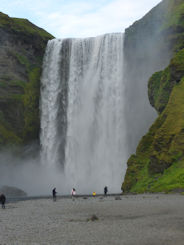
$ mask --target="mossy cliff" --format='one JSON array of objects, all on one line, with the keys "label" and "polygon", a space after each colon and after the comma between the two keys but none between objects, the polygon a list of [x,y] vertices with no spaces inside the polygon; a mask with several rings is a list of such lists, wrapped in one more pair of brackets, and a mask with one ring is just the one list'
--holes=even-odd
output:
[{"label": "mossy cliff", "polygon": [[166,0],[161,3],[167,5],[166,11],[164,16],[164,20],[161,26],[160,31],[167,39],[171,51],[172,57],[168,66],[164,69],[153,74],[149,80],[148,87],[148,92],[151,105],[158,111],[158,117],[151,127],[146,135],[140,141],[136,151],[136,154],[131,156],[128,161],[128,167],[122,189],[125,192],[134,192],[138,193],[147,192],[159,192],[182,191],[184,190],[184,95],[184,13],[184,3],[180,0]]},{"label": "mossy cliff", "polygon": [[125,95],[126,104],[125,102],[126,125],[127,141],[128,154],[134,152],[140,139],[146,132],[155,118],[156,118],[156,111],[150,106],[148,98],[147,85],[148,80],[153,73],[164,68],[168,65],[173,53],[173,33],[169,32],[167,33],[163,26],[167,23],[169,3],[168,1],[164,1],[154,8],[140,20],[136,22],[131,26],[125,30],[124,51],[125,62],[124,66],[125,72],[124,74],[125,78]]},{"label": "mossy cliff", "polygon": [[40,77],[42,65],[42,61],[46,45],[48,40],[54,37],[42,29],[34,25],[25,19],[12,18],[0,12],[0,89],[0,148],[2,145],[21,144],[26,143],[38,139],[40,126],[39,113],[39,101],[40,81]]}]

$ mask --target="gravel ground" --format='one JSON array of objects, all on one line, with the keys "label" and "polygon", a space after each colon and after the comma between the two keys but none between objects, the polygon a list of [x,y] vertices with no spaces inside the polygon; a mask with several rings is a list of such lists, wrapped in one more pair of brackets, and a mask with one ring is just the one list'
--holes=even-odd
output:
[{"label": "gravel ground", "polygon": [[[6,210],[0,209],[0,245],[36,245],[40,244],[47,245],[51,244],[56,245],[60,244],[63,245],[184,245],[184,196],[178,194],[166,195],[157,194],[155,195],[131,195],[118,197],[110,196],[105,198],[101,197],[76,198],[73,202],[70,198],[61,198],[54,202],[50,199],[43,199],[23,201],[15,203],[7,203]],[[98,219],[93,221],[90,219],[94,214]]]}]

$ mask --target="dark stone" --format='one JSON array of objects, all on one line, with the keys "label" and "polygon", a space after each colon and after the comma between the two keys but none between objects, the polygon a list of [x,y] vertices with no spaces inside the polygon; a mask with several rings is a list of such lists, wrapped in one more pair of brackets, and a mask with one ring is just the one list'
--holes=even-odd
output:
[{"label": "dark stone", "polygon": [[150,158],[149,169],[149,173],[152,174],[159,174],[159,173],[163,174],[164,170],[170,167],[172,164],[171,162],[163,161],[165,160],[160,160],[155,156],[151,156]]},{"label": "dark stone", "polygon": [[9,186],[2,186],[0,189],[0,193],[6,194],[4,195],[7,197],[23,197],[27,196],[27,193],[20,189],[15,187]]},{"label": "dark stone", "polygon": [[88,217],[87,221],[96,221],[100,219],[94,214],[89,218]]},{"label": "dark stone", "polygon": [[117,196],[116,198],[115,196],[115,200],[122,200],[121,197]]}]

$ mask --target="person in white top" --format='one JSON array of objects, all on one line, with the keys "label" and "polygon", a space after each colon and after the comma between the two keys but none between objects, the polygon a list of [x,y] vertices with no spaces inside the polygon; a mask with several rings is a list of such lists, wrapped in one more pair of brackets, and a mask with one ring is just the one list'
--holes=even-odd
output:
[{"label": "person in white top", "polygon": [[73,201],[74,199],[75,194],[76,196],[76,189],[74,188],[73,187],[71,192],[72,198]]}]

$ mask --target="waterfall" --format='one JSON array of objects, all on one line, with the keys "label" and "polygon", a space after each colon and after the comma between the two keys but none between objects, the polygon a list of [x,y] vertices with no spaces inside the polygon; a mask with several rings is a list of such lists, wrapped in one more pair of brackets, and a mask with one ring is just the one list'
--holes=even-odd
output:
[{"label": "waterfall", "polygon": [[40,108],[41,110],[41,134],[40,138],[42,149],[41,155],[43,163],[50,167],[55,166],[61,166],[62,177],[68,189],[74,187],[81,193],[90,193],[93,191],[102,192],[104,186],[108,185],[110,192],[120,192],[121,185],[125,173],[127,156],[126,141],[124,106],[123,59],[123,34],[119,33],[107,34],[93,38],[77,39],[55,39],[48,42],[43,65]]},{"label": "waterfall", "polygon": [[66,132],[67,122],[66,116],[67,104],[67,82],[68,64],[69,60],[68,53],[69,49],[68,46],[69,42],[60,40],[52,40],[48,42],[46,52],[44,57],[43,68],[43,72],[41,82],[41,99],[40,103],[41,119],[41,133],[40,140],[42,148],[41,156],[42,162],[48,166],[64,166],[64,155],[66,136],[65,137]]}]

